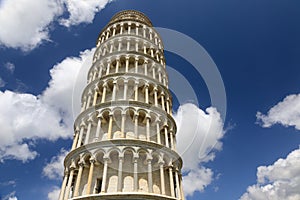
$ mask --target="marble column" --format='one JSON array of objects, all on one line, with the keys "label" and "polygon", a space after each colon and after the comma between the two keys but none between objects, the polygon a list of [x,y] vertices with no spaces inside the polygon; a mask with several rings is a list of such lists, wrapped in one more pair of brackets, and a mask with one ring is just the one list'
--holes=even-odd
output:
[{"label": "marble column", "polygon": [[108,160],[110,160],[106,157],[105,159],[104,157],[104,164],[103,171],[102,180],[101,193],[107,192],[106,191],[106,184],[107,180],[107,176]]},{"label": "marble column", "polygon": [[82,174],[84,167],[84,163],[85,162],[81,161],[77,164],[79,165],[78,175],[77,175],[75,187],[74,194],[73,196],[76,197],[79,195],[79,189],[82,176]]},{"label": "marble column", "polygon": [[88,196],[91,192],[89,191],[91,191],[92,179],[93,179],[94,167],[95,159],[90,159],[90,166],[87,185],[86,192],[86,193]]}]

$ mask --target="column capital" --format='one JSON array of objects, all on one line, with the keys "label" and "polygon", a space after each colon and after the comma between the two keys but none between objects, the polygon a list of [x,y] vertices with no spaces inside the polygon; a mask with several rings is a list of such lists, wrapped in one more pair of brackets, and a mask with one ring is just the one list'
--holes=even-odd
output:
[{"label": "column capital", "polygon": [[86,126],[85,122],[83,121],[81,121],[80,126],[80,128],[85,128]]},{"label": "column capital", "polygon": [[83,167],[84,167],[85,163],[86,164],[84,160],[82,160],[78,162],[78,166]]},{"label": "column capital", "polygon": [[94,157],[91,157],[89,160],[90,163],[93,164],[91,163],[95,164],[96,160]]}]

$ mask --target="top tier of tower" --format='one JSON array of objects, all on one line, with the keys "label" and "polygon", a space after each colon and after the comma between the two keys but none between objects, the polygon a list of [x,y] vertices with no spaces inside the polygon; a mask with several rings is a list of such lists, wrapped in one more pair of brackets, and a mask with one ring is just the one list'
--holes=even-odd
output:
[{"label": "top tier of tower", "polygon": [[142,13],[137,11],[131,10],[125,10],[127,11],[122,11],[117,14],[111,18],[110,22],[103,28],[99,35],[96,44],[97,48],[98,47],[109,39],[114,36],[118,36],[122,35],[123,36],[130,35],[142,38],[148,40],[151,44],[151,46],[156,46],[158,50],[163,51],[163,44],[161,39],[158,33],[153,27],[151,22],[148,17],[147,17]]},{"label": "top tier of tower", "polygon": [[138,11],[132,10],[125,10],[118,13],[112,17],[108,25],[118,22],[123,21],[130,20],[140,22],[146,24],[148,26],[152,27],[152,24],[149,18],[142,13]]}]

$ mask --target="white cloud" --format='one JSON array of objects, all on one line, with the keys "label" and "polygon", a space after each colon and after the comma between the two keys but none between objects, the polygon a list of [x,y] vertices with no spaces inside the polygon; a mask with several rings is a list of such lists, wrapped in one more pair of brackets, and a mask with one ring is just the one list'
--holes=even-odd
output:
[{"label": "white cloud", "polygon": [[56,187],[54,187],[53,190],[48,193],[48,200],[57,200],[59,198],[60,188]]},{"label": "white cloud", "polygon": [[50,163],[47,164],[43,169],[43,175],[49,178],[50,179],[58,179],[60,180],[63,174],[64,168],[63,164],[65,156],[67,155],[68,151],[61,149],[60,153],[56,156],[55,156],[51,159]]},{"label": "white cloud", "polygon": [[[57,21],[62,25],[68,27],[82,23],[90,23],[93,21],[95,14],[105,7],[106,4],[110,2],[110,0],[89,0],[85,1],[71,0],[38,0],[40,1],[32,0],[4,0],[0,2],[0,45],[13,48],[19,48],[25,51],[31,50],[40,45],[42,42],[50,40],[50,33],[51,29],[55,28],[52,24]],[[62,19],[63,14],[69,15],[69,19]]]},{"label": "white cloud", "polygon": [[14,191],[10,193],[2,198],[2,200],[17,200],[17,197],[15,195],[16,192]]},{"label": "white cloud", "polygon": [[4,64],[4,67],[11,73],[13,73],[15,69],[15,65],[13,63],[9,62],[8,62]]},{"label": "white cloud", "polygon": [[0,88],[4,87],[6,84],[4,80],[0,77]]},{"label": "white cloud", "polygon": [[174,117],[178,126],[177,141],[178,141],[177,148],[182,156],[184,164],[183,171],[188,174],[182,178],[184,182],[183,184],[185,195],[190,196],[196,191],[203,191],[206,186],[210,184],[213,179],[213,170],[200,165],[214,159],[216,150],[221,150],[222,144],[220,141],[224,134],[223,126],[223,122],[217,110],[211,107],[207,108],[205,112],[193,104],[187,103],[179,107],[178,111]]},{"label": "white cloud", "polygon": [[65,3],[68,11],[70,15],[68,19],[61,19],[60,22],[63,26],[69,27],[73,25],[77,25],[81,23],[92,23],[96,13],[103,9],[106,5],[108,3],[112,1],[113,0],[90,0],[86,1],[70,0],[65,0]]},{"label": "white cloud", "polygon": [[269,166],[261,166],[257,168],[257,184],[248,187],[247,192],[243,194],[240,200],[264,200],[268,199],[273,200],[299,200],[300,198],[300,163],[300,148],[291,152],[285,159],[279,159],[273,164]]},{"label": "white cloud", "polygon": [[0,5],[0,44],[4,45],[8,47],[16,48],[20,48],[25,51],[31,50],[40,44],[43,40],[49,40],[49,26],[54,19],[63,13],[62,5],[59,0],[41,0],[37,1],[33,0],[3,0]]},{"label": "white cloud", "polygon": [[[82,52],[79,57],[70,57],[57,64],[51,71],[51,78],[49,85],[41,95],[35,96],[31,94],[17,93],[10,91],[0,92],[0,125],[1,129],[0,134],[0,161],[4,161],[6,159],[16,159],[25,162],[34,158],[39,154],[35,151],[30,149],[36,140],[42,139],[54,141],[60,138],[69,138],[73,135],[72,98],[72,93],[75,83],[76,77],[82,65],[92,66],[90,62],[86,62],[87,58],[91,58],[93,51],[87,50]],[[75,97],[79,100],[81,97]]]},{"label": "white cloud", "polygon": [[284,126],[294,126],[296,130],[300,130],[300,94],[294,94],[288,96],[282,101],[273,107],[268,111],[267,115],[262,114],[261,112],[257,112],[256,116],[259,123],[260,122],[261,122],[263,127],[270,127],[275,124],[280,124]]}]

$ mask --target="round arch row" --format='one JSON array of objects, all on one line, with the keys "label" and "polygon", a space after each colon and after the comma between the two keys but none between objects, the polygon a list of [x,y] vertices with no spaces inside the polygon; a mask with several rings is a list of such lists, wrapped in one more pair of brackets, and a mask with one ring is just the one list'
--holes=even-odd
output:
[{"label": "round arch row", "polygon": [[95,63],[93,65],[90,69],[88,73],[88,83],[92,82],[98,78],[109,75],[119,73],[131,73],[140,74],[156,80],[162,84],[167,87],[168,85],[168,78],[164,66],[143,55],[135,54],[124,52],[124,54],[120,54],[112,55],[104,59],[99,60]]},{"label": "round arch row", "polygon": [[163,48],[163,43],[155,29],[144,24],[133,21],[121,21],[123,22],[118,22],[106,27],[106,29],[102,31],[98,38],[97,43],[97,47],[104,43],[108,39],[117,35],[134,35],[139,36],[145,38],[149,40],[160,49],[162,50]]},{"label": "round arch row", "polygon": [[167,116],[152,109],[140,107],[136,105],[127,105],[123,106],[115,106],[112,108],[106,107],[100,108],[97,110],[89,109],[90,113],[86,112],[83,113],[78,116],[74,123],[75,131],[74,139],[72,149],[73,150],[87,144],[94,142],[118,139],[139,140],[156,143],[175,150],[176,148],[176,124],[172,117],[168,114]]},{"label": "round arch row", "polygon": [[171,115],[172,113],[172,97],[167,88],[155,82],[150,80],[146,80],[141,77],[127,76],[110,76],[102,79],[98,82],[96,81],[89,84],[84,90],[82,96],[82,103],[81,112],[93,106],[108,102],[123,101],[132,101],[141,102],[161,109]]},{"label": "round arch row", "polygon": [[165,65],[165,60],[163,52],[157,48],[149,42],[142,38],[134,36],[124,36],[120,37],[115,37],[110,40],[109,40],[97,48],[96,52],[94,53],[93,62],[95,62],[100,59],[101,59],[106,56],[116,52],[126,52],[133,51],[142,54],[146,55],[150,57],[163,65]]},{"label": "round arch row", "polygon": [[60,197],[61,200],[84,195],[107,194],[120,192],[124,193],[129,192],[139,192],[151,194],[156,194],[168,196],[178,199],[183,199],[182,186],[182,178],[179,170],[181,167],[181,160],[178,160],[175,155],[164,153],[160,150],[157,150],[144,147],[133,146],[114,146],[110,148],[101,148],[96,151],[86,151],[72,155],[69,159],[65,161],[65,174]]}]

